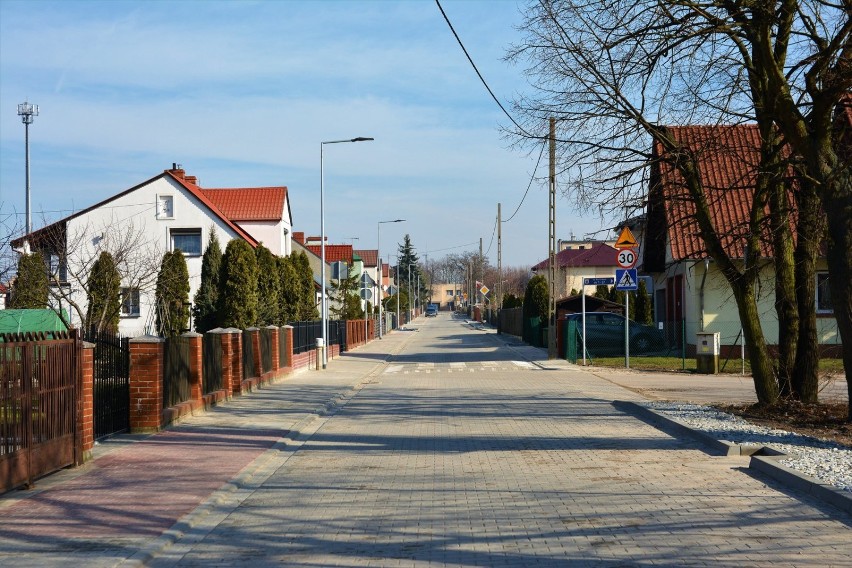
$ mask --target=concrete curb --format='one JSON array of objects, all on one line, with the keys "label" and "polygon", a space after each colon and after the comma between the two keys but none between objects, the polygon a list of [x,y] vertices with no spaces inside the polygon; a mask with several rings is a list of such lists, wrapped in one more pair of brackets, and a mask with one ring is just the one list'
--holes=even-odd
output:
[{"label": "concrete curb", "polygon": [[852,513],[852,494],[835,488],[809,476],[778,463],[778,460],[789,456],[769,447],[754,445],[744,445],[718,440],[703,431],[697,430],[673,418],[669,417],[637,403],[626,401],[612,401],[615,408],[644,420],[664,431],[674,435],[691,437],[711,450],[711,455],[750,456],[748,469],[766,475],[785,486],[813,497],[846,513]]}]

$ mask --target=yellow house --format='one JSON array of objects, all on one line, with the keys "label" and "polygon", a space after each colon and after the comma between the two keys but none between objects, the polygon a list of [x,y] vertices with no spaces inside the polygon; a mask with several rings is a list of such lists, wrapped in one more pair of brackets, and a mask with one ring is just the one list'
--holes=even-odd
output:
[{"label": "yellow house", "polygon": [[[647,210],[640,257],[640,271],[653,276],[655,319],[664,331],[670,345],[685,346],[690,355],[698,332],[720,332],[723,357],[733,349],[737,354],[743,342],[737,305],[727,280],[707,253],[694,214],[694,205],[686,195],[682,178],[670,164],[660,159],[664,150],[656,143],[653,152]],[[760,137],[755,125],[705,126],[671,127],[670,132],[698,155],[705,190],[713,219],[723,247],[729,256],[741,265],[744,257],[745,240],[749,230],[749,209],[752,199]],[[758,307],[763,331],[768,345],[778,345],[778,321],[774,306],[774,271],[771,242],[767,231],[760,241],[760,270],[757,285]],[[831,350],[831,345],[840,348],[840,340],[828,290],[828,276],[825,259],[818,259],[815,298],[819,343]]]}]

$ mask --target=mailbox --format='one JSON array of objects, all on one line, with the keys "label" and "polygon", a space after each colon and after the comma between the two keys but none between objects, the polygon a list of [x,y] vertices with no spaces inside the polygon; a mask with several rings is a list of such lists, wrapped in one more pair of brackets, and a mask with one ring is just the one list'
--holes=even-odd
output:
[{"label": "mailbox", "polygon": [[719,374],[720,339],[720,332],[697,332],[696,357],[697,372],[707,374]]}]

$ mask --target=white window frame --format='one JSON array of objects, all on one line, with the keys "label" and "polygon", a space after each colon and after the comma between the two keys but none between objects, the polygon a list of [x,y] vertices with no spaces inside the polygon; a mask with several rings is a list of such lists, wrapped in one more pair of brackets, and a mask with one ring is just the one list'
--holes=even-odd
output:
[{"label": "white window frame", "polygon": [[200,257],[203,253],[203,234],[201,228],[171,228],[169,231],[169,240],[170,250],[174,251],[179,248],[175,246],[175,236],[179,236],[198,235],[199,243],[199,247],[198,252],[190,252],[180,249],[186,257]]},{"label": "white window frame", "polygon": [[821,307],[821,302],[822,298],[821,293],[821,284],[826,287],[823,289],[828,291],[829,297],[828,301],[831,302],[830,293],[830,289],[828,289],[828,283],[829,273],[824,271],[818,271],[815,276],[816,281],[815,290],[815,299],[816,313],[821,314],[833,314],[833,307]]},{"label": "white window frame", "polygon": [[[138,287],[120,287],[121,298],[120,315],[123,318],[132,318],[141,316],[141,308],[140,304],[141,298],[141,294]],[[128,305],[125,300],[129,292],[131,295],[129,304],[131,308],[135,307],[135,311],[130,311],[126,310],[126,306]]]}]

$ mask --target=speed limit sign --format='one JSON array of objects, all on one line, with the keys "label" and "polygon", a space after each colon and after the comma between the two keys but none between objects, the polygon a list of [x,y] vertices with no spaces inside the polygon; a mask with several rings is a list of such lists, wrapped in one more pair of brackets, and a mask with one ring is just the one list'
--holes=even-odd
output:
[{"label": "speed limit sign", "polygon": [[627,269],[632,268],[636,264],[637,260],[637,255],[634,249],[624,249],[617,252],[616,261],[619,267]]}]

